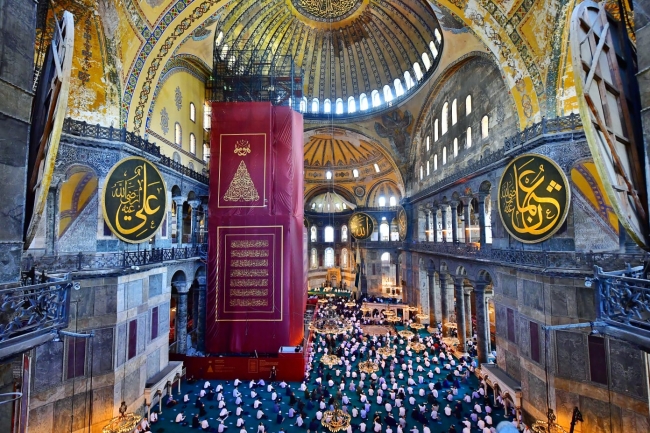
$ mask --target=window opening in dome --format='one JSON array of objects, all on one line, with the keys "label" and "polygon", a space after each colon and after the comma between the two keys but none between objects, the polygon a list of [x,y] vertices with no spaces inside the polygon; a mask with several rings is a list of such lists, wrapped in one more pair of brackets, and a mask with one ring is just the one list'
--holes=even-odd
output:
[{"label": "window opening in dome", "polygon": [[472,108],[472,100],[471,95],[468,95],[466,99],[466,115],[467,115],[471,114]]},{"label": "window opening in dome", "polygon": [[414,82],[409,71],[405,71],[404,74],[405,82],[407,90],[411,89],[414,85]]},{"label": "window opening in dome", "polygon": [[433,41],[430,41],[429,46],[430,49],[434,58],[434,59],[438,57],[439,52]]},{"label": "window opening in dome", "polygon": [[423,167],[421,164],[420,167],[419,172],[420,170],[419,177],[421,181],[423,178]]},{"label": "window opening in dome", "polygon": [[334,252],[333,248],[328,248],[325,250],[324,259],[324,265],[326,268],[330,268],[334,266]]},{"label": "window opening in dome", "polygon": [[312,105],[311,109],[312,113],[313,113],[317,114],[319,111],[319,100],[316,98],[315,97],[312,101]]},{"label": "window opening in dome", "polygon": [[354,178],[358,178],[359,176],[359,171],[357,169],[353,169],[352,172]]},{"label": "window opening in dome", "polygon": [[458,139],[456,138],[454,138],[453,145],[453,153],[454,157],[457,157],[458,153]]},{"label": "window opening in dome", "polygon": [[316,205],[316,203],[312,203],[311,208],[313,211],[315,209]]},{"label": "window opening in dome", "polygon": [[470,148],[472,145],[472,131],[471,127],[468,127],[467,132],[467,139],[466,137],[467,148]]},{"label": "window opening in dome", "polygon": [[331,171],[327,171],[326,174],[326,178],[327,180],[331,180],[332,178],[332,173]]},{"label": "window opening in dome", "polygon": [[381,99],[379,93],[379,91],[375,89],[375,90],[372,91],[371,96],[372,100],[372,104],[373,108],[375,107],[379,107],[381,104]]},{"label": "window opening in dome", "polygon": [[378,206],[381,207],[385,207],[386,205],[386,200],[384,196],[380,196],[378,199]]},{"label": "window opening in dome", "polygon": [[441,135],[443,135],[447,132],[448,128],[448,104],[449,103],[445,102],[442,109],[442,116]]},{"label": "window opening in dome", "polygon": [[236,62],[236,60],[235,56],[230,56],[230,58],[228,60],[228,68],[232,70],[233,70]]},{"label": "window opening in dome", "polygon": [[442,160],[442,164],[445,165],[447,161],[447,156],[446,147],[443,147]]},{"label": "window opening in dome", "polygon": [[380,225],[380,240],[383,241],[389,241],[389,227],[388,223],[384,221]]},{"label": "window opening in dome", "polygon": [[331,113],[331,103],[329,99],[325,99],[324,104],[324,113],[328,113],[327,114]]},{"label": "window opening in dome", "polygon": [[225,45],[224,45],[221,51],[221,58],[224,59],[227,55],[229,48],[227,44]]},{"label": "window opening in dome", "polygon": [[376,172],[378,173],[380,172],[380,168],[378,164],[376,163],[374,163],[374,167]]},{"label": "window opening in dome", "polygon": [[435,172],[438,168],[438,158],[436,153],[434,156],[434,168],[433,168]]},{"label": "window opening in dome", "polygon": [[431,63],[429,57],[427,53],[423,53],[422,56],[422,60],[426,70],[428,71],[431,67]]},{"label": "window opening in dome", "polygon": [[452,125],[455,125],[457,122],[457,101],[455,98],[452,103],[451,118],[452,116]]},{"label": "window opening in dome", "polygon": [[348,239],[348,229],[346,225],[342,225],[341,230],[341,240],[342,242],[346,242]]},{"label": "window opening in dome", "polygon": [[312,226],[311,229],[311,242],[316,242],[317,240],[317,230],[315,226]]},{"label": "window opening in dome", "polygon": [[344,210],[348,208],[347,207],[346,203],[342,203],[342,207]]},{"label": "window opening in dome", "polygon": [[404,93],[404,89],[403,87],[400,79],[395,79],[394,82],[395,91],[396,97],[402,96]]},{"label": "window opening in dome", "polygon": [[389,206],[393,207],[397,205],[396,197],[395,196],[391,196],[389,200]]},{"label": "window opening in dome", "polygon": [[366,94],[364,93],[363,92],[360,96],[360,110],[363,111],[367,110],[369,108],[368,104],[368,100]]},{"label": "window opening in dome", "polygon": [[355,113],[356,111],[356,102],[354,97],[352,96],[351,95],[348,99],[348,113]]},{"label": "window opening in dome", "polygon": [[341,211],[341,207],[339,203],[335,203],[335,209],[338,213],[339,212]]},{"label": "window opening in dome", "polygon": [[426,151],[429,152],[430,150],[430,138],[428,135],[426,138]]},{"label": "window opening in dome", "polygon": [[439,120],[437,119],[435,119],[434,124],[434,142],[437,142],[439,138],[439,132],[438,134],[439,124]]},{"label": "window opening in dome", "polygon": [[390,86],[386,85],[385,85],[383,89],[384,95],[384,99],[386,103],[388,103],[393,100],[393,95]]},{"label": "window opening in dome", "polygon": [[194,103],[190,102],[190,106],[189,104],[190,110],[190,120],[193,122],[197,121],[196,120],[196,109]]},{"label": "window opening in dome", "polygon": [[302,113],[306,113],[307,109],[307,98],[305,97],[303,97],[300,102],[299,109],[300,112]]},{"label": "window opening in dome", "polygon": [[175,124],[175,143],[177,146],[181,146],[182,144],[182,131],[181,126],[177,121]]},{"label": "window opening in dome", "polygon": [[489,126],[489,122],[488,117],[487,115],[483,117],[481,123],[481,132],[482,138],[487,138],[489,134],[488,128]]},{"label": "window opening in dome", "polygon": [[434,31],[435,37],[439,44],[442,42],[442,36],[439,30],[436,28]]},{"label": "window opening in dome", "polygon": [[191,132],[189,137],[190,139],[190,153],[193,153],[191,154],[196,155],[196,139],[195,134],[192,133]]},{"label": "window opening in dome", "polygon": [[418,81],[422,79],[423,75],[421,68],[418,62],[415,62],[413,66],[416,78]]},{"label": "window opening in dome", "polygon": [[338,115],[343,114],[343,100],[340,98],[339,97],[336,101],[335,109],[335,113]]},{"label": "window opening in dome", "polygon": [[205,142],[203,145],[203,151],[202,156],[204,163],[207,163],[209,158],[209,153],[210,151],[208,146]]},{"label": "window opening in dome", "polygon": [[224,37],[223,32],[220,31],[215,41],[215,46],[218,47],[221,43]]}]

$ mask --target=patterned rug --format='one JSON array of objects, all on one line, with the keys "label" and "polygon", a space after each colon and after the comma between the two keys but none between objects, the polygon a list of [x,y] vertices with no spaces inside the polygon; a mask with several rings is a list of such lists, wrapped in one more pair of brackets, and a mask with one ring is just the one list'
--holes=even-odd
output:
[{"label": "patterned rug", "polygon": [[380,325],[361,325],[364,335],[385,335],[389,332],[392,336],[396,334],[395,330],[391,327]]}]

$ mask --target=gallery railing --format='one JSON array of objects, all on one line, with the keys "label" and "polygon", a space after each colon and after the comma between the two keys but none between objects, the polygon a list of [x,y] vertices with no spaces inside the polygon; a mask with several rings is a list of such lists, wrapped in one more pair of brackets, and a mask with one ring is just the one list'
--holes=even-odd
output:
[{"label": "gallery railing", "polygon": [[70,291],[74,284],[68,275],[61,279],[50,279],[46,282],[15,287],[0,287],[0,359],[16,353],[21,353],[53,338],[55,330],[67,327],[69,315]]},{"label": "gallery railing", "polygon": [[203,174],[199,173],[164,155],[161,155],[160,148],[156,145],[141,137],[123,128],[117,129],[112,127],[106,127],[96,124],[95,125],[82,121],[66,118],[64,121],[63,132],[75,136],[124,142],[155,157],[159,158],[159,164],[205,184],[208,184],[209,178]]},{"label": "gallery railing", "polygon": [[594,277],[593,281],[596,285],[599,320],[612,328],[616,332],[606,331],[606,333],[615,335],[636,343],[646,348],[650,348],[650,282],[643,266],[633,267],[627,265],[623,271],[604,272],[600,266],[594,266]]},{"label": "gallery railing", "polygon": [[198,244],[200,245],[177,248],[156,248],[137,251],[127,251],[102,253],[98,252],[62,254],[49,256],[36,256],[28,255],[23,258],[22,268],[25,272],[35,267],[36,273],[45,271],[49,274],[53,273],[92,270],[127,269],[170,261],[188,259],[199,259],[207,254],[207,244]]}]

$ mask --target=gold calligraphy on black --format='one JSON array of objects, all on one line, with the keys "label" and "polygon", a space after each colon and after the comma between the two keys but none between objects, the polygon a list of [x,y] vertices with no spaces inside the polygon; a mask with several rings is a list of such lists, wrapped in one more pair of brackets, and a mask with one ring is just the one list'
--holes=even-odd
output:
[{"label": "gold calligraphy on black", "polygon": [[498,196],[499,213],[503,223],[508,232],[519,241],[527,243],[536,243],[547,239],[556,232],[564,221],[568,209],[570,192],[566,177],[560,168],[551,160],[540,155],[523,155],[511,162],[504,172],[499,185]]},{"label": "gold calligraphy on black", "polygon": [[349,219],[350,232],[354,238],[360,240],[364,240],[370,238],[374,229],[374,224],[371,217],[364,213],[356,213]]},{"label": "gold calligraphy on black", "polygon": [[130,243],[139,243],[150,239],[156,232],[164,219],[166,208],[166,189],[161,174],[153,164],[143,158],[134,157],[121,160],[112,168],[107,177],[102,198],[103,198],[104,218],[111,231],[120,239]]}]

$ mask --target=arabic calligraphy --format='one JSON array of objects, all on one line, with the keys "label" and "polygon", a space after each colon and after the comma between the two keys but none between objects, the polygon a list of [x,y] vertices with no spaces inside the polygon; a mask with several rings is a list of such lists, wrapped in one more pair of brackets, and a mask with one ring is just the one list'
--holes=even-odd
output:
[{"label": "arabic calligraphy", "polygon": [[362,3],[358,0],[301,0],[295,1],[294,2],[298,10],[314,17],[324,19],[333,19],[342,18],[353,12]]},{"label": "arabic calligraphy", "polygon": [[371,217],[364,213],[355,213],[349,220],[350,231],[352,235],[355,239],[362,240],[368,239],[372,234],[374,230],[374,224]]},{"label": "arabic calligraphy", "polygon": [[246,155],[251,153],[250,143],[246,140],[240,140],[235,143],[234,153],[242,157],[246,156]]},{"label": "arabic calligraphy", "polygon": [[140,157],[133,157],[122,160],[113,166],[106,179],[102,200],[105,221],[115,236],[126,242],[133,243],[139,243],[149,240],[157,231],[164,218],[166,211],[166,189],[164,181],[160,173],[152,163]]},{"label": "arabic calligraphy", "polygon": [[498,196],[499,214],[505,227],[511,236],[522,242],[529,243],[540,242],[550,237],[558,230],[565,219],[569,205],[570,192],[567,179],[562,170],[551,160],[540,155],[529,155],[520,156],[510,163],[504,172],[499,185]]},{"label": "arabic calligraphy", "polygon": [[407,215],[405,209],[401,206],[397,214],[398,229],[398,233],[400,238],[400,240],[404,240],[406,237],[408,224],[407,226]]}]

